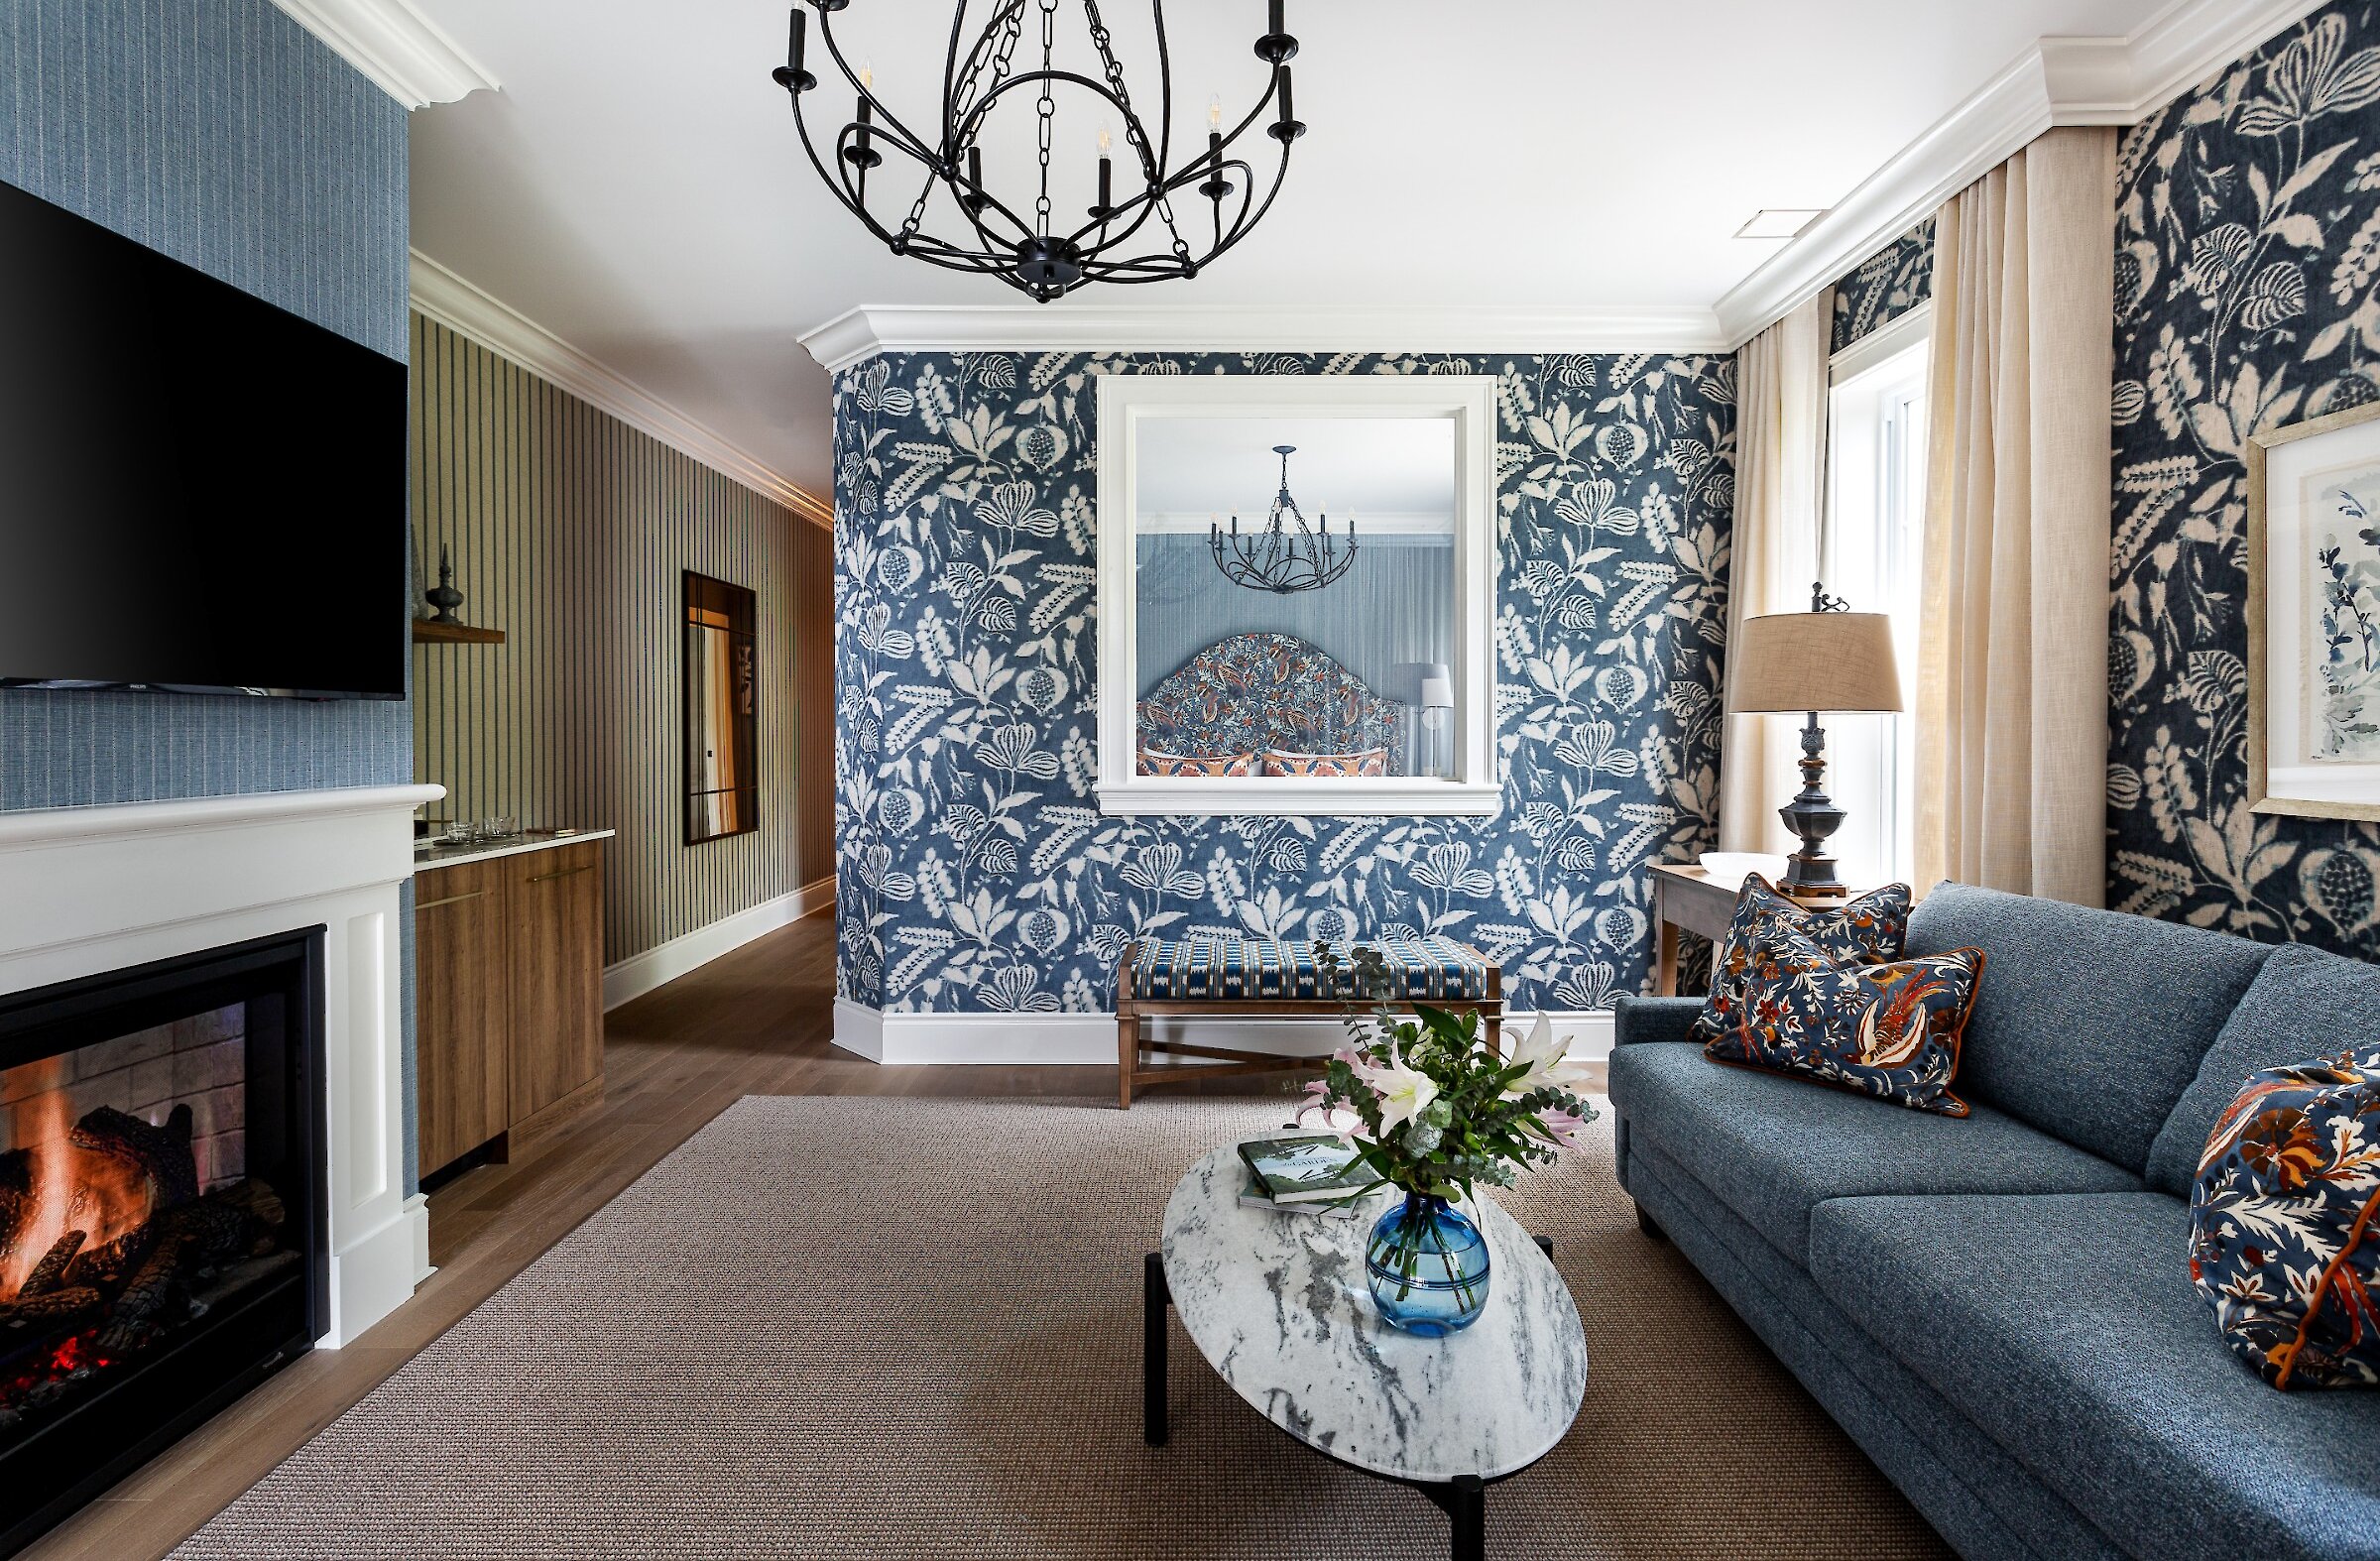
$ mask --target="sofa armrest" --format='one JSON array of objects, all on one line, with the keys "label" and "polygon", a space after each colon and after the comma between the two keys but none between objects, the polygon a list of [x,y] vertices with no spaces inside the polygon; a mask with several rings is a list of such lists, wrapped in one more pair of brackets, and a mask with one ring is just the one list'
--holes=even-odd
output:
[{"label": "sofa armrest", "polygon": [[1705,1006],[1702,998],[1653,998],[1622,996],[1614,1001],[1614,1046],[1653,1042],[1682,1042],[1689,1039],[1689,1027]]}]

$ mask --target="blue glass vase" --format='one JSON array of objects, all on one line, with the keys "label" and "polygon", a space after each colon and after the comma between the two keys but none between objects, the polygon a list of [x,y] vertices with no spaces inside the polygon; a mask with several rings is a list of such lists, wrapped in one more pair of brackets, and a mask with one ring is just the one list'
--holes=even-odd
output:
[{"label": "blue glass vase", "polygon": [[1398,1329],[1424,1337],[1442,1337],[1469,1326],[1482,1312],[1488,1294],[1490,1264],[1488,1244],[1477,1225],[1442,1197],[1409,1193],[1402,1203],[1386,1212],[1373,1226],[1366,1246],[1368,1288],[1381,1318]]}]

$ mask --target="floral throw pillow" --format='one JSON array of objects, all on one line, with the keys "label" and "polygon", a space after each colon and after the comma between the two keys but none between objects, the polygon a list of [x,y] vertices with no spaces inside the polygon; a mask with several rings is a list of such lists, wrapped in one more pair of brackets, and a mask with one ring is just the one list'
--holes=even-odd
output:
[{"label": "floral throw pillow", "polygon": [[2216,1123],[2203,1152],[2193,1191],[2191,1273],[2227,1346],[2277,1388],[2380,1385],[2380,1046],[2366,1046],[2339,1055],[2255,1073]]},{"label": "floral throw pillow", "polygon": [[1705,1048],[1713,1060],[1799,1074],[1909,1108],[1952,1117],[1966,1117],[1969,1105],[1951,1092],[1965,1028],[1979,989],[1986,956],[1975,948],[1874,964],[1840,964],[1814,941],[1790,926],[1770,925],[1752,938],[1732,1034]]},{"label": "floral throw pillow", "polygon": [[1254,753],[1213,756],[1196,756],[1172,754],[1142,747],[1137,752],[1137,771],[1141,776],[1188,778],[1219,777],[1245,777],[1253,774],[1256,758]]},{"label": "floral throw pillow", "polygon": [[1381,777],[1387,774],[1385,747],[1375,747],[1348,753],[1304,753],[1281,750],[1269,750],[1264,754],[1262,774],[1268,777],[1324,777],[1329,778]]},{"label": "floral throw pillow", "polygon": [[1839,964],[1868,964],[1897,959],[1902,952],[1912,896],[1907,885],[1892,885],[1869,892],[1838,907],[1822,911],[1805,910],[1780,894],[1759,874],[1750,874],[1744,881],[1727,932],[1714,952],[1710,994],[1690,1032],[1719,1061],[1748,1061],[1735,1041],[1753,941],[1766,927],[1783,926],[1798,932]]}]

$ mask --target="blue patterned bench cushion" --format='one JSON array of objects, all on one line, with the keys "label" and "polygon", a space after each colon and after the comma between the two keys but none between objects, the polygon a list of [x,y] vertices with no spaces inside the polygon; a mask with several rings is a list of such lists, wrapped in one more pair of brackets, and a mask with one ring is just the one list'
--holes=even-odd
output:
[{"label": "blue patterned bench cushion", "polygon": [[[1343,965],[1336,990],[1325,992],[1309,941],[1196,937],[1185,940],[1143,940],[1136,944],[1131,973],[1132,997],[1157,1001],[1319,1000],[1354,997],[1353,962]],[[1489,965],[1477,951],[1447,936],[1393,936],[1361,940],[1362,946],[1378,949],[1385,961],[1396,993],[1408,1000],[1488,999]]]}]

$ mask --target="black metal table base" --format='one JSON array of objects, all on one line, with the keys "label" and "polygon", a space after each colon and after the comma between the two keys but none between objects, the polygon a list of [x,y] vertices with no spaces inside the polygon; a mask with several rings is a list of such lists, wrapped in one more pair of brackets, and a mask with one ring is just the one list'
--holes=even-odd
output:
[{"label": "black metal table base", "polygon": [[[1167,1445],[1170,1433],[1167,1387],[1168,1335],[1167,1316],[1172,1300],[1158,1252],[1144,1256],[1143,1414],[1145,1443],[1153,1448]],[[1362,1469],[1372,1477],[1414,1489],[1447,1513],[1450,1523],[1450,1561],[1486,1561],[1485,1495],[1491,1481],[1468,1474],[1443,1482],[1408,1481]],[[1301,1440],[1300,1445],[1347,1468],[1359,1468]],[[1551,1239],[1540,1236],[1531,1239],[1550,1258],[1553,1250]]]}]

